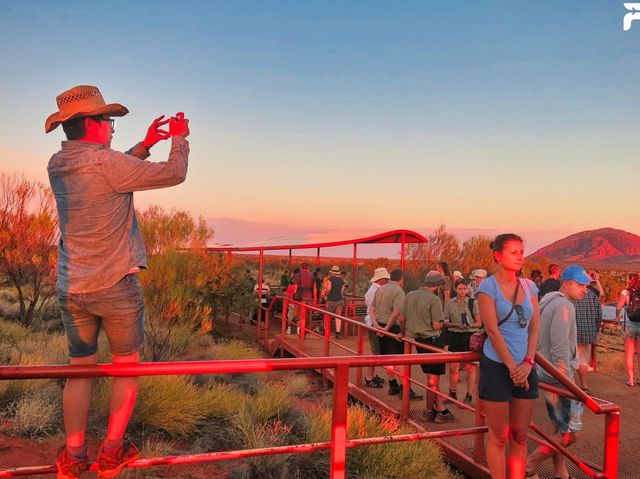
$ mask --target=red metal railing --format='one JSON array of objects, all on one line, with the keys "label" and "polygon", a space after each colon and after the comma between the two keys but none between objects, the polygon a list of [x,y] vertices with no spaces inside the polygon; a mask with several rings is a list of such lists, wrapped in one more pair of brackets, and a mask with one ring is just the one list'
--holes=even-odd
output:
[{"label": "red metal railing", "polygon": [[[481,427],[350,440],[346,436],[347,430],[346,426],[349,372],[351,367],[358,367],[464,361],[468,353],[441,353],[427,356],[416,355],[305,358],[220,361],[206,361],[159,363],[37,366],[0,366],[0,380],[25,379],[171,375],[198,374],[220,374],[330,368],[334,369],[334,394],[331,442],[246,450],[215,452],[203,454],[140,459],[128,466],[134,468],[161,465],[195,463],[235,459],[264,455],[307,452],[327,449],[331,450],[330,475],[331,479],[344,479],[346,475],[346,448],[367,445],[484,433],[487,428]],[[0,478],[55,473],[55,466],[48,465],[0,470]],[[96,465],[91,464],[90,469],[95,471]]]},{"label": "red metal railing", "polygon": [[[566,389],[557,388],[540,382],[541,388],[584,403],[593,413],[605,416],[603,467],[586,460],[579,458],[549,436],[533,423],[530,426],[544,441],[530,435],[529,438],[542,444],[546,444],[559,451],[591,477],[602,478],[618,478],[619,428],[619,405],[601,400],[596,401],[566,377],[541,355],[536,354],[536,362]],[[286,311],[290,302],[301,308],[300,317],[305,318],[313,311],[323,315],[324,334],[320,335],[307,328],[304,320],[300,321],[301,332],[299,342],[299,349],[304,353],[304,338],[306,334],[321,336],[324,342],[324,356],[328,355],[331,345],[353,354],[357,357],[362,356],[364,351],[364,332],[371,331],[393,337],[396,335],[370,327],[354,318],[332,314],[320,307],[283,299],[283,309],[280,336],[277,341],[284,341],[287,324],[292,324],[287,320]],[[402,406],[400,412],[401,419],[407,420],[409,416],[410,398],[410,385],[414,385],[431,391],[456,403],[459,407],[470,410],[475,409],[455,399],[450,398],[442,392],[433,390],[426,385],[412,379],[410,364],[406,363],[403,373]],[[331,340],[330,327],[332,318],[342,319],[343,323],[351,324],[357,331],[357,350],[350,349],[339,342]],[[408,338],[402,337],[405,347],[405,354],[411,353],[413,347],[421,348],[442,354],[444,352],[436,347],[420,344]],[[474,458],[478,463],[482,462],[482,454],[484,450],[484,439],[482,435],[476,435]],[[484,416],[481,410],[476,408],[476,426],[484,426]],[[468,356],[463,362],[470,362],[479,360],[479,353],[462,353]],[[360,368],[356,374],[356,384],[362,384],[362,374]]]},{"label": "red metal railing", "polygon": [[[334,393],[331,442],[235,451],[214,452],[202,454],[140,459],[129,467],[208,462],[274,454],[306,452],[329,449],[331,453],[330,474],[331,479],[342,479],[346,477],[346,448],[365,445],[469,435],[475,435],[475,467],[483,471],[484,434],[487,430],[482,413],[478,408],[474,427],[443,431],[436,431],[396,436],[348,440],[346,424],[350,369],[356,366],[356,381],[361,385],[362,377],[361,367],[380,366],[387,367],[404,365],[401,419],[408,419],[410,386],[429,387],[411,378],[411,365],[457,362],[471,362],[479,360],[479,354],[447,352],[403,338],[406,353],[411,352],[413,347],[421,347],[431,350],[436,354],[412,354],[381,356],[364,356],[364,333],[371,330],[382,333],[352,318],[334,315],[318,307],[280,297],[283,301],[280,334],[276,341],[285,342],[288,321],[286,313],[290,302],[300,308],[301,330],[298,346],[304,351],[306,334],[322,337],[324,344],[324,356],[320,357],[225,361],[207,361],[160,363],[83,365],[65,366],[0,366],[0,380],[21,379],[200,374],[220,374],[273,371],[299,369],[321,369],[326,381],[328,368],[333,370]],[[544,357],[537,355],[535,360],[567,390],[541,384],[541,387],[581,401],[595,413],[605,415],[605,438],[603,467],[593,464],[577,457],[532,424],[532,428],[546,443],[563,454],[592,478],[618,479],[619,407],[614,404],[594,400],[551,365]],[[331,321],[336,318],[351,324],[358,334],[357,350],[348,349],[344,344],[330,341]],[[54,465],[0,470],[0,477],[15,477],[56,472]],[[258,315],[257,335],[266,344],[269,340],[269,329],[275,297],[269,307],[263,308],[264,320]],[[313,311],[322,314],[324,334],[314,333],[304,319]],[[355,356],[328,356],[330,343]],[[472,409],[469,405],[454,400],[461,408]],[[433,391],[442,396],[447,396],[439,391]],[[538,438],[530,437],[536,441],[542,443]]]}]

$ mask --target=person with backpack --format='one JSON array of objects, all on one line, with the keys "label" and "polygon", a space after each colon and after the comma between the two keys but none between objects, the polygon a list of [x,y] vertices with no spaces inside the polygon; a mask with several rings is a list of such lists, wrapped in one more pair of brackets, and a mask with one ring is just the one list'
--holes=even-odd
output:
[{"label": "person with backpack", "polygon": [[[454,285],[456,296],[446,303],[444,310],[444,326],[448,331],[447,338],[450,352],[460,352],[469,351],[470,336],[481,327],[481,322],[478,304],[475,298],[469,298],[467,292],[467,285],[463,279],[457,279]],[[463,402],[471,405],[477,378],[477,369],[470,363],[466,363],[467,379],[467,388]],[[457,400],[457,386],[459,378],[460,363],[449,363],[449,396]]]},{"label": "person with backpack", "polygon": [[625,338],[625,362],[628,378],[626,385],[633,388],[636,384],[634,377],[634,352],[638,357],[639,370],[640,368],[640,277],[634,273],[629,275],[628,288],[622,291],[616,309],[616,314],[619,321],[624,313],[623,329]]},{"label": "person with backpack", "polygon": [[[309,270],[309,263],[303,262],[301,265],[299,273],[294,276],[293,284],[294,283],[296,287],[294,295],[294,300],[307,304],[312,304],[317,297],[315,284],[315,280],[312,274]],[[301,306],[297,304],[295,317],[300,328],[305,328],[306,317],[301,317]],[[309,312],[309,318],[311,318],[311,313]]]}]

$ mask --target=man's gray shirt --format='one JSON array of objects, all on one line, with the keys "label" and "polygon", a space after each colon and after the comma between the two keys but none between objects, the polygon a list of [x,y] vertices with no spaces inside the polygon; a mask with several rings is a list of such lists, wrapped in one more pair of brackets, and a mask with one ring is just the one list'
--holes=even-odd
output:
[{"label": "man's gray shirt", "polygon": [[145,149],[139,144],[127,153],[117,152],[102,144],[79,141],[63,141],[61,150],[52,156],[48,165],[49,180],[56,200],[61,235],[58,250],[58,273],[57,286],[59,291],[73,293],[97,291],[111,287],[133,269],[146,267],[146,254],[138,226],[133,203],[133,192],[168,187],[182,183],[186,177],[188,163],[189,145],[186,139],[174,135],[168,161],[162,162],[148,162],[141,159],[149,156]]}]

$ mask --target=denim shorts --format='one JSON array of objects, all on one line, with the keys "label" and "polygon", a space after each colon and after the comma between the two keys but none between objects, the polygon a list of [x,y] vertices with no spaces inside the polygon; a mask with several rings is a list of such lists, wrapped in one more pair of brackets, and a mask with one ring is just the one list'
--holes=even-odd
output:
[{"label": "denim shorts", "polygon": [[65,331],[67,338],[70,357],[84,357],[96,354],[98,347],[98,337],[100,326],[105,331],[112,354],[121,356],[132,354],[139,351],[143,343],[144,335],[144,307],[141,287],[136,274],[129,274],[113,286],[100,291],[85,293],[67,293],[60,291],[58,297]]},{"label": "denim shorts", "polygon": [[627,319],[626,321],[625,328],[625,336],[629,338],[640,338],[640,322],[634,322]]},{"label": "denim shorts", "polygon": [[378,336],[376,332],[368,330],[367,333],[368,333],[368,337],[371,353],[371,354],[375,355],[379,355],[381,354],[380,345],[380,341],[381,337]]},{"label": "denim shorts", "polygon": [[528,377],[529,386],[528,390],[514,385],[510,377],[508,368],[502,363],[494,361],[482,353],[480,360],[480,371],[478,385],[478,397],[483,400],[494,402],[509,402],[512,398],[523,399],[535,399],[539,397],[538,386],[538,377],[535,368],[532,368],[531,372]]},{"label": "denim shorts", "polygon": [[576,433],[582,429],[582,416],[583,408],[582,403],[573,400],[545,390],[543,394],[549,418],[556,427],[558,433]]}]

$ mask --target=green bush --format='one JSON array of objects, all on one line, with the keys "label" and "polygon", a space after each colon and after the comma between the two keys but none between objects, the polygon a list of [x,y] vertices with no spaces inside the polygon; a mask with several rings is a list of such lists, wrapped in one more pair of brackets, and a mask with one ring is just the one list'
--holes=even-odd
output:
[{"label": "green bush", "polygon": [[[364,479],[388,478],[393,479],[412,479],[416,477],[428,477],[438,479],[450,479],[458,477],[448,469],[443,460],[439,447],[432,441],[424,440],[422,441],[401,442],[371,446],[361,446],[349,449],[347,453],[347,468],[358,477]],[[376,415],[368,411],[364,406],[349,406],[347,425],[349,438],[377,437],[415,432],[405,426],[400,426],[397,420],[391,417],[383,417],[382,420]],[[330,440],[331,432],[331,411],[317,407],[309,416],[308,442],[322,442]]]}]

